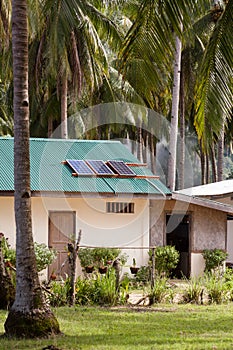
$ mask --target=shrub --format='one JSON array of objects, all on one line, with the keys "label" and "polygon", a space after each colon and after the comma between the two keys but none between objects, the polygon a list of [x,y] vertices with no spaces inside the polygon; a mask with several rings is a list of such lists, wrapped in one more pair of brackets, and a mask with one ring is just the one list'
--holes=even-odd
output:
[{"label": "shrub", "polygon": [[206,280],[205,285],[207,290],[209,301],[209,303],[213,303],[220,304],[225,301],[229,298],[228,293],[228,288],[225,280],[221,274],[219,273],[210,273],[206,274]]},{"label": "shrub", "polygon": [[203,282],[202,278],[198,277],[193,277],[188,280],[187,281],[188,285],[187,288],[184,293],[184,301],[187,302],[199,304],[202,302],[202,297],[204,290],[203,286]]},{"label": "shrub", "polygon": [[163,277],[157,277],[155,280],[153,288],[150,288],[149,293],[148,291],[149,303],[150,305],[154,303],[158,303],[162,302],[169,293],[170,288],[169,287],[167,283],[167,278]]},{"label": "shrub", "polygon": [[78,251],[78,257],[80,261],[80,263],[83,268],[87,266],[93,266],[94,264],[94,262],[93,249],[89,248],[80,248]]},{"label": "shrub", "polygon": [[215,269],[220,267],[226,259],[228,254],[219,249],[215,249],[209,250],[211,249],[205,249],[202,254],[205,260],[205,272],[210,272]]},{"label": "shrub", "polygon": [[47,293],[47,297],[50,304],[54,307],[58,307],[63,306],[68,304],[70,287],[70,281],[68,277],[65,281],[52,281],[50,284],[49,293]]},{"label": "shrub", "polygon": [[78,256],[80,260],[80,263],[83,268],[87,266],[94,266],[98,267],[101,265],[105,265],[109,262],[113,262],[118,256],[122,263],[124,263],[128,260],[126,254],[119,254],[121,253],[120,249],[114,248],[80,248],[78,252]]},{"label": "shrub", "polygon": [[40,244],[36,242],[34,244],[35,253],[36,257],[37,271],[39,272],[46,268],[47,266],[51,264],[56,257],[56,252],[53,250],[49,248],[44,244],[42,243]]},{"label": "shrub", "polygon": [[[155,250],[155,267],[159,274],[160,276],[163,272],[166,276],[169,276],[170,272],[174,269],[175,269],[179,261],[179,252],[174,248],[176,247],[172,246],[167,245],[167,246],[156,247]],[[152,251],[150,250],[149,254],[152,255]]]},{"label": "shrub", "polygon": [[76,289],[76,304],[81,305],[90,305],[94,303],[93,299],[94,289],[93,279],[85,279],[81,277],[78,277],[76,281],[75,287]]},{"label": "shrub", "polygon": [[[52,249],[48,248],[46,244],[40,243],[35,242],[34,245],[35,254],[36,258],[37,271],[39,272],[46,268],[46,267],[52,263],[56,256],[56,252]],[[5,241],[3,251],[4,256],[4,260],[9,262],[14,266],[16,266],[16,253],[15,249],[10,248],[10,246],[7,241],[6,239]]]},{"label": "shrub", "polygon": [[136,282],[138,282],[144,284],[148,283],[150,280],[150,266],[141,266],[138,271],[135,278]]},{"label": "shrub", "polygon": [[109,268],[107,273],[105,274],[107,275],[102,275],[97,273],[96,278],[93,282],[94,286],[94,300],[95,304],[102,305],[115,305],[118,299],[118,294],[116,290],[116,280],[115,273],[114,269],[110,268]]}]

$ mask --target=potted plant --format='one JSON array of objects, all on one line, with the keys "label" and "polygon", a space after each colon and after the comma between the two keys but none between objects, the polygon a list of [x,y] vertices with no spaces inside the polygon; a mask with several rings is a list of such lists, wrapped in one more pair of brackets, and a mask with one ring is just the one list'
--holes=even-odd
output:
[{"label": "potted plant", "polygon": [[101,274],[105,274],[106,273],[108,268],[105,263],[104,259],[102,259],[100,263],[99,261],[99,265],[98,269],[100,273]]},{"label": "potted plant", "polygon": [[133,258],[133,264],[134,265],[130,266],[130,270],[132,274],[136,275],[139,269],[140,268],[136,266],[136,260],[137,259]]},{"label": "potted plant", "polygon": [[80,248],[78,252],[78,256],[80,261],[81,267],[88,273],[92,273],[94,269],[94,263],[93,250],[89,248]]}]

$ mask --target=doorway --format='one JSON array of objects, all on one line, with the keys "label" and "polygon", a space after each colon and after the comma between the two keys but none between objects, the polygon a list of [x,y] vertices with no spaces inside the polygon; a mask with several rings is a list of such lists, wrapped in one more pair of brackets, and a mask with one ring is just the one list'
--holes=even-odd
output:
[{"label": "doorway", "polygon": [[180,278],[184,276],[188,278],[190,275],[190,256],[189,245],[190,238],[189,240],[190,232],[190,215],[185,214],[166,214],[166,244],[169,245],[174,246],[179,253],[180,257],[178,264],[176,268],[173,272],[173,277]]},{"label": "doorway", "polygon": [[51,211],[49,214],[49,232],[48,243],[49,247],[55,249],[57,254],[56,258],[53,262],[48,268],[48,278],[50,278],[51,274],[55,274],[59,278],[66,278],[67,274],[69,274],[69,267],[67,249],[67,244],[72,241],[70,239],[75,237],[76,227],[76,213],[72,211]]}]

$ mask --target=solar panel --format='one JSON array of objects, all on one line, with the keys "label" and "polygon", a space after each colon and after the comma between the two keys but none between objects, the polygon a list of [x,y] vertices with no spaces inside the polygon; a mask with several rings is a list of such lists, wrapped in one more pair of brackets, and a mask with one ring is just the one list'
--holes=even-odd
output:
[{"label": "solar panel", "polygon": [[105,161],[99,160],[86,160],[86,162],[94,171],[97,175],[114,175],[114,172],[103,162]]},{"label": "solar panel", "polygon": [[128,165],[127,165],[122,161],[118,161],[110,160],[112,161],[108,161],[108,163],[115,172],[120,175],[135,176],[137,175],[132,171]]},{"label": "solar panel", "polygon": [[73,160],[67,159],[66,161],[69,165],[74,171],[76,173],[79,175],[94,175],[94,173],[90,167],[86,164],[84,160]]}]

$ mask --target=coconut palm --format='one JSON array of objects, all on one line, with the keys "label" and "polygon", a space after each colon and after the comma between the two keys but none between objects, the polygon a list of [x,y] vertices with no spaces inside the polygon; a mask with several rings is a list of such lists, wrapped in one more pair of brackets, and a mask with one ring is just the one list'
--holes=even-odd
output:
[{"label": "coconut palm", "polygon": [[27,0],[13,0],[12,5],[12,36],[13,58],[14,96],[14,173],[15,201],[16,241],[16,294],[14,303],[10,310],[5,323],[5,329],[7,336],[28,337],[43,336],[53,333],[59,333],[59,325],[51,310],[46,304],[44,299],[37,272],[33,241],[31,214],[30,170],[29,151],[29,108],[28,85],[28,31]]},{"label": "coconut palm", "polygon": [[102,85],[104,79],[108,79],[109,75],[108,68],[108,47],[112,44],[118,45],[121,41],[121,35],[118,30],[116,25],[94,5],[103,3],[94,1],[66,0],[47,0],[44,4],[42,11],[44,15],[43,25],[43,29],[34,44],[36,45],[34,62],[36,62],[33,70],[35,74],[37,83],[36,89],[43,97],[46,102],[55,94],[60,102],[60,108],[62,125],[61,136],[67,138],[67,114],[68,106],[71,111],[76,110],[76,103],[82,98],[91,100],[92,92]]}]

